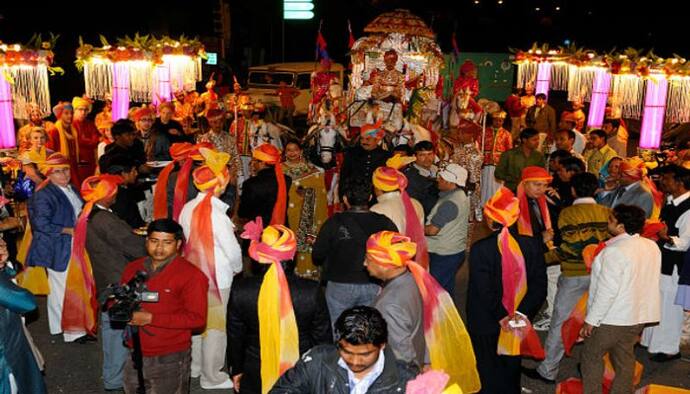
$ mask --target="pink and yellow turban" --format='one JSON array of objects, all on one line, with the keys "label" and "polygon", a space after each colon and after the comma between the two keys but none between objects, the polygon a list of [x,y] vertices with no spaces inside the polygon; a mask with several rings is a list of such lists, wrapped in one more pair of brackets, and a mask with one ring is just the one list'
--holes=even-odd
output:
[{"label": "pink and yellow turban", "polygon": [[456,384],[466,393],[478,392],[481,386],[477,370],[475,357],[469,336],[451,297],[425,269],[414,261],[417,245],[408,237],[392,231],[382,231],[369,236],[366,245],[366,256],[368,264],[376,264],[389,267],[406,267],[412,275],[421,295],[423,304],[423,312],[424,334],[431,362],[431,368],[435,370],[442,370],[449,375],[451,384]]},{"label": "pink and yellow turban", "polygon": [[296,237],[293,231],[282,225],[270,225],[264,229],[261,217],[257,217],[255,221],[247,223],[241,237],[250,240],[249,256],[260,263],[271,265],[265,275],[259,292],[258,305],[260,343],[261,375],[262,393],[267,393],[281,375],[295,364],[299,357],[299,338],[293,306],[287,280],[280,262],[294,259],[297,247]]}]

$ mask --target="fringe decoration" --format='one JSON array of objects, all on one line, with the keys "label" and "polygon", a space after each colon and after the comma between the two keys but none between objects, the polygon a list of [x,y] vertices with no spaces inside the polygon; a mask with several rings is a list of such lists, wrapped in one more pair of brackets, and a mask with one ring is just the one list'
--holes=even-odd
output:
[{"label": "fringe decoration", "polygon": [[671,77],[669,80],[668,95],[666,110],[666,121],[670,123],[679,123],[690,122],[690,78],[675,78]]},{"label": "fringe decoration", "polygon": [[644,80],[635,75],[612,75],[612,87],[611,89],[613,100],[612,106],[615,112],[617,106],[621,111],[622,117],[638,119],[641,117],[644,101],[643,99],[645,90]]},{"label": "fringe decoration", "polygon": [[534,84],[536,80],[538,67],[538,63],[534,62],[527,62],[518,64],[517,79],[517,88],[523,88],[529,83]]},{"label": "fringe decoration", "polygon": [[35,66],[20,66],[2,67],[0,78],[4,75],[11,76],[13,83],[11,83],[11,88],[13,104],[13,113],[15,118],[22,119],[28,119],[28,108],[29,104],[34,104],[38,105],[42,116],[45,117],[51,114],[50,97],[47,66],[43,64]]},{"label": "fringe decoration", "polygon": [[569,90],[569,76],[572,71],[570,67],[567,63],[558,62],[556,63],[552,63],[551,76],[550,89],[553,90],[562,91]]},{"label": "fringe decoration", "polygon": [[85,82],[85,92],[88,97],[98,100],[104,100],[106,96],[111,94],[113,86],[113,64],[110,62],[86,62],[83,69]]},{"label": "fringe decoration", "polygon": [[595,68],[591,67],[579,67],[571,65],[571,70],[568,85],[568,101],[576,101],[589,102],[591,99],[592,90],[595,74]]}]

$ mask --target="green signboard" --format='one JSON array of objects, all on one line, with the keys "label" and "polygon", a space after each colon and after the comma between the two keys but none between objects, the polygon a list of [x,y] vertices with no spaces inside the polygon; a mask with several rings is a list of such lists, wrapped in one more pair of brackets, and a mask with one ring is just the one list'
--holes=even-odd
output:
[{"label": "green signboard", "polygon": [[513,84],[514,72],[514,66],[510,58],[510,54],[504,53],[488,53],[460,52],[458,64],[461,64],[468,59],[474,62],[478,71],[477,76],[479,80],[479,98],[485,98],[490,100],[503,102],[510,95]]}]

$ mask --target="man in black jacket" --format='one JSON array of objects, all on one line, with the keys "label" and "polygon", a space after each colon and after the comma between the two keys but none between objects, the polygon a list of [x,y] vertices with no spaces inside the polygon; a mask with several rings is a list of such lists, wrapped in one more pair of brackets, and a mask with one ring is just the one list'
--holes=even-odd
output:
[{"label": "man in black jacket", "polygon": [[325,294],[332,324],[343,311],[356,305],[371,305],[380,290],[380,286],[372,280],[363,264],[365,259],[366,243],[370,235],[384,230],[399,231],[394,223],[387,217],[369,210],[368,203],[371,198],[371,184],[358,177],[344,181],[343,202],[347,208],[346,212],[338,213],[325,221],[312,248],[312,258],[315,265],[323,267],[321,279],[327,282]]},{"label": "man in black jacket", "polygon": [[[242,183],[242,191],[238,211],[238,217],[244,221],[254,220],[257,216],[261,216],[264,224],[268,225],[271,221],[272,214],[278,198],[279,186],[277,179],[275,166],[280,166],[279,159],[281,153],[270,144],[264,144],[254,150],[252,160],[250,164],[254,175]],[[289,190],[292,182],[291,176],[283,175],[285,184],[285,191]],[[271,154],[271,160],[268,155],[263,155],[263,150]],[[287,226],[287,214],[285,217],[285,223]],[[285,197],[286,201],[287,199],[287,191]],[[277,153],[278,157],[273,157]],[[288,200],[284,204],[287,206]],[[263,147],[262,151],[258,150]]]},{"label": "man in black jacket", "polygon": [[350,148],[345,152],[343,164],[340,173],[340,190],[342,190],[345,180],[355,177],[364,179],[371,187],[373,171],[377,168],[385,165],[386,160],[390,157],[390,153],[381,148],[380,142],[384,132],[381,128],[375,128],[371,125],[363,125],[359,143],[355,146]]},{"label": "man in black jacket", "polygon": [[439,198],[439,192],[436,177],[437,168],[434,164],[435,155],[433,145],[430,141],[421,141],[414,145],[415,162],[405,167],[402,171],[408,179],[408,185],[406,190],[411,197],[419,201],[422,205],[425,217],[429,214]]},{"label": "man in black jacket", "polygon": [[[502,329],[508,330],[512,327],[519,327],[534,318],[546,298],[546,272],[543,254],[538,239],[509,233],[504,230],[517,220],[519,212],[518,201],[508,189],[503,187],[485,205],[484,216],[487,223],[494,233],[472,245],[469,261],[469,277],[467,303],[467,325],[476,357],[483,393],[490,394],[517,394],[521,392],[520,377],[521,356],[506,356],[497,354],[499,335]],[[506,237],[512,237],[516,241],[524,260],[524,273],[527,289],[519,304],[515,305],[516,311],[507,311],[502,301],[504,286],[502,275],[503,258],[508,256],[510,250],[498,250],[499,240],[506,241]]]},{"label": "man in black jacket", "polygon": [[[235,280],[232,286],[228,308],[227,334],[228,338],[227,358],[233,379],[235,389],[243,394],[261,394],[259,325],[258,312],[258,298],[264,275],[270,265],[251,262],[254,276]],[[331,326],[325,299],[318,282],[297,277],[294,273],[295,261],[282,261],[282,265],[286,275],[298,329],[300,354],[317,345],[330,343],[332,339]]]},{"label": "man in black jacket", "polygon": [[295,366],[284,373],[269,393],[275,394],[294,393],[321,393],[348,394],[353,392],[370,393],[405,393],[407,382],[415,377],[419,371],[413,364],[406,364],[396,360],[392,352],[386,347],[387,327],[385,320],[376,309],[365,306],[359,306],[347,310],[339,317],[335,325],[337,344],[318,346],[305,353]]}]

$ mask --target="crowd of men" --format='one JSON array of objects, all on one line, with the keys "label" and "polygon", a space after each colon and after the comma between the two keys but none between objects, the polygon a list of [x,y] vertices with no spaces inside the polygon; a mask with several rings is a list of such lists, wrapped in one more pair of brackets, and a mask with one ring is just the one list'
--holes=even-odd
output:
[{"label": "crowd of men", "polygon": [[[73,343],[99,342],[103,350],[103,389],[135,393],[142,382],[150,393],[189,393],[191,377],[199,377],[200,387],[244,393],[400,392],[428,385],[442,372],[441,392],[521,393],[524,376],[555,385],[561,360],[578,340],[584,340],[580,364],[584,393],[601,393],[607,353],[615,373],[610,392],[632,392],[637,337],[656,363],[679,359],[685,309],[690,309],[690,216],[690,170],[671,164],[649,171],[643,160],[628,156],[627,133],[619,119],[607,119],[605,128],[585,132],[577,104],[556,123],[556,113],[539,93],[529,107],[521,97],[506,100],[512,130],[503,129],[508,113],[494,111],[486,128],[465,119],[437,141],[418,141],[406,147],[384,147],[381,123],[364,126],[338,165],[336,209],[318,226],[305,229],[314,190],[292,176],[296,168],[312,168],[299,143],[262,136],[262,110],[242,104],[239,112],[207,107],[193,123],[176,117],[185,100],[132,110],[131,118],[110,122],[107,113],[96,124],[88,118],[92,103],[82,97],[56,106],[54,125],[35,117],[20,135],[20,173],[11,181],[14,200],[26,200],[29,224],[25,230],[7,202],[0,228],[8,241],[0,247],[0,309],[9,311],[0,321],[0,392],[45,393],[40,353],[24,330],[20,315],[35,308],[34,295],[46,295],[50,333]],[[145,288],[137,284],[141,303],[124,322],[108,310],[120,300],[110,284],[133,286],[145,276]],[[456,275],[466,260],[470,269],[464,322],[456,306]],[[306,250],[320,273],[318,281],[301,277],[295,270],[298,252]],[[281,147],[292,144],[304,167],[291,166]],[[522,356],[542,359],[536,369],[521,368]],[[298,195],[303,208],[297,221],[288,218]],[[543,347],[535,330],[548,331]],[[141,350],[141,364],[130,355]]]}]

